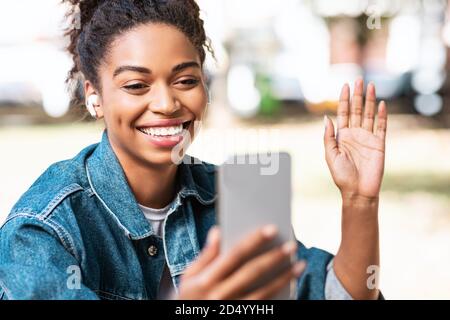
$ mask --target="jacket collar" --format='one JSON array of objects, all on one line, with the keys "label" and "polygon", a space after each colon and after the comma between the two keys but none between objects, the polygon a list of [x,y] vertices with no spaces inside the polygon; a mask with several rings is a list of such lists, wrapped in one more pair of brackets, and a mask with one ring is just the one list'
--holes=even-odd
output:
[{"label": "jacket collar", "polygon": [[[129,186],[122,168],[110,144],[106,129],[103,133],[101,142],[97,146],[94,151],[87,159],[85,165],[86,172],[90,186],[92,190],[113,217],[129,238],[135,240],[147,237],[154,233],[150,225],[146,219],[138,205],[137,201]],[[215,192],[208,190],[209,188],[199,179],[198,174],[193,174],[192,170],[193,166],[198,166],[188,164],[193,158],[186,156],[178,168],[176,182],[178,191],[176,204],[180,205],[182,199],[192,196],[198,200],[201,204],[206,205],[213,203],[216,199]]]}]

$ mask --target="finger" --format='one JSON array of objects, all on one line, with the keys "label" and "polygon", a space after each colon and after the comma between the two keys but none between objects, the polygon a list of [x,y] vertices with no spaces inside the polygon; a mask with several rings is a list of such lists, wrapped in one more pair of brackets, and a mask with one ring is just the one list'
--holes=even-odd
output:
[{"label": "finger", "polygon": [[337,142],[335,136],[335,131],[333,123],[327,116],[324,117],[325,131],[324,135],[325,155],[326,159],[329,164],[338,154],[338,147]]},{"label": "finger", "polygon": [[266,300],[274,297],[278,293],[290,282],[292,278],[296,278],[300,277],[304,270],[306,265],[302,260],[301,262],[297,262],[294,266],[284,273],[284,274],[277,278],[268,285],[259,289],[244,297],[244,299],[255,300]]},{"label": "finger", "polygon": [[363,127],[364,129],[373,133],[374,127],[374,121],[376,109],[376,96],[375,87],[373,83],[369,83],[367,89],[365,106],[363,123]]},{"label": "finger", "polygon": [[206,245],[198,256],[196,260],[190,266],[186,268],[184,275],[186,277],[193,276],[197,274],[205,268],[219,255],[220,249],[220,230],[218,226],[214,226],[208,231],[207,243]]},{"label": "finger", "polygon": [[353,96],[350,109],[350,126],[353,127],[361,127],[362,110],[363,102],[363,95],[364,83],[362,78],[358,78],[355,84],[355,87]]},{"label": "finger", "polygon": [[254,283],[261,277],[272,271],[283,262],[288,262],[291,255],[296,252],[297,248],[296,242],[290,241],[279,247],[273,249],[266,253],[261,255],[245,264],[244,266],[234,273],[220,286],[216,290],[222,294],[221,299],[228,299],[246,292],[250,287]]},{"label": "finger", "polygon": [[276,235],[278,231],[276,225],[268,225],[254,231],[243,239],[227,253],[222,255],[212,263],[211,267],[207,271],[205,275],[212,282],[219,282],[220,280],[225,278],[244,263],[264,244],[266,244],[268,240],[272,240]]},{"label": "finger", "polygon": [[349,123],[349,109],[350,101],[349,103],[350,97],[350,88],[348,84],[345,84],[341,92],[340,99],[337,111],[337,124],[338,130],[345,128],[347,128]]},{"label": "finger", "polygon": [[385,140],[386,136],[387,126],[387,107],[385,102],[381,101],[378,108],[378,121],[377,126],[376,135],[382,139]]}]

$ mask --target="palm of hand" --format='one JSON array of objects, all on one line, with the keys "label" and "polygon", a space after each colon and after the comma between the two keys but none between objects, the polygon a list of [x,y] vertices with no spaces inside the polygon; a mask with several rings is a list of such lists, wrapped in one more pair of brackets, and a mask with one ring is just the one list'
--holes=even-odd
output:
[{"label": "palm of hand", "polygon": [[341,190],[347,190],[350,192],[356,190],[358,194],[367,197],[376,197],[380,189],[384,166],[384,144],[382,140],[365,130],[360,128],[348,128],[340,131],[337,141],[339,152],[332,163],[332,168],[333,178],[336,184],[341,187]]},{"label": "palm of hand", "polygon": [[326,119],[325,145],[327,162],[334,181],[342,193],[370,198],[378,197],[381,185],[384,170],[385,148],[385,138],[387,118],[386,108],[384,102],[380,103],[378,110],[378,124],[374,133],[374,119],[376,99],[374,85],[370,84],[368,88],[364,117],[362,119],[362,105],[363,83],[361,79],[356,84],[354,97],[350,107],[348,86],[344,86],[338,110],[338,126],[337,135],[334,134],[334,126],[331,120]]}]

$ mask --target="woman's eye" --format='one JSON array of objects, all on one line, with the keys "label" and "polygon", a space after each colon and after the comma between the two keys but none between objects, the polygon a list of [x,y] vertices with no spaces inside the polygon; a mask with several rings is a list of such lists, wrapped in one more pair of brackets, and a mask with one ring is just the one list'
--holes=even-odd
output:
[{"label": "woman's eye", "polygon": [[178,82],[181,83],[181,84],[190,86],[195,85],[199,83],[199,80],[195,79],[184,79],[186,80],[182,80]]},{"label": "woman's eye", "polygon": [[133,84],[129,85],[123,87],[126,89],[131,90],[135,90],[144,89],[148,87],[146,84],[140,83],[135,83],[137,84]]}]

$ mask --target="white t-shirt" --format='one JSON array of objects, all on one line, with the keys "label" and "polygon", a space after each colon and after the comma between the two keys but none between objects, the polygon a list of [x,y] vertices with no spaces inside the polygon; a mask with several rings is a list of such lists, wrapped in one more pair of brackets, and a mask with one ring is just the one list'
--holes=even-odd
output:
[{"label": "white t-shirt", "polygon": [[[160,209],[155,209],[143,206],[139,204],[139,206],[143,212],[146,218],[152,225],[153,229],[157,235],[163,237],[163,223],[171,207],[172,203],[164,208]],[[158,300],[171,300],[175,298],[176,294],[175,288],[166,261],[164,268],[162,277],[157,297]]]}]

